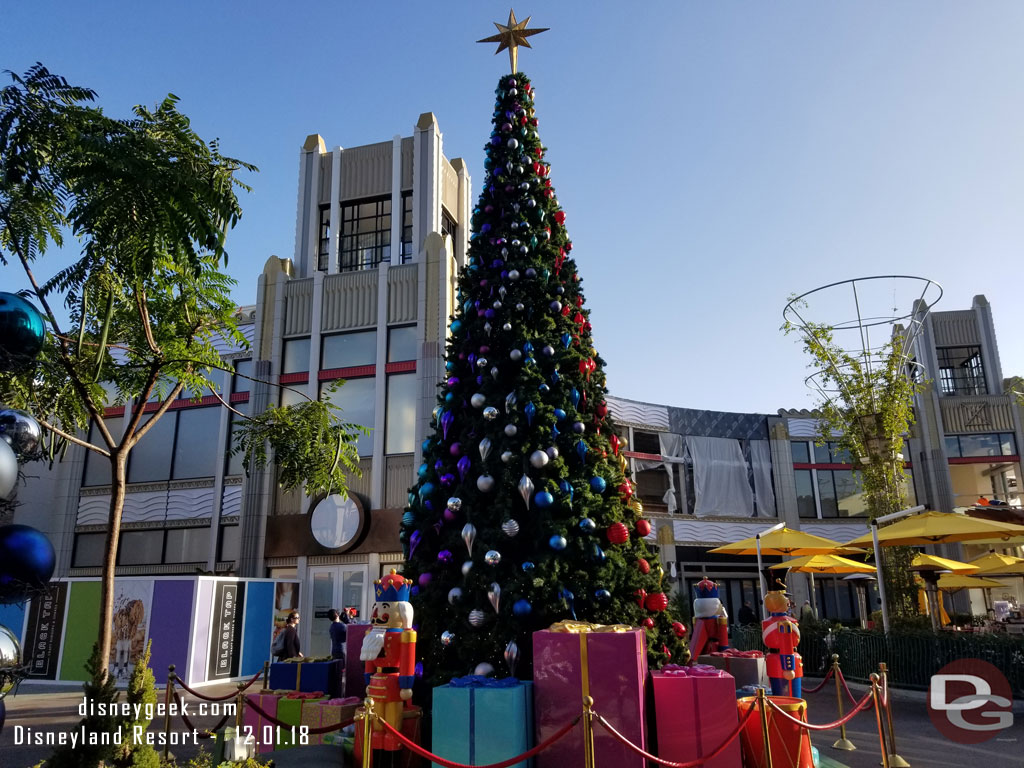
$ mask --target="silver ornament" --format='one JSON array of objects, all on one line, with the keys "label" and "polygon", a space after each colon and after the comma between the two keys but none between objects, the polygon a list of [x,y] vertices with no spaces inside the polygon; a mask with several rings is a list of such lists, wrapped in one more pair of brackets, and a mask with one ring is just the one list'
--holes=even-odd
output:
[{"label": "silver ornament", "polygon": [[511,392],[506,396],[505,401],[505,405],[506,413],[511,413],[517,403],[517,397],[515,392]]},{"label": "silver ornament", "polygon": [[447,501],[446,505],[449,510],[456,512],[460,510],[462,505],[462,500],[458,497],[450,497]]},{"label": "silver ornament", "polygon": [[517,349],[512,349],[509,354],[510,359],[517,362],[522,359],[522,354],[521,350]]},{"label": "silver ornament", "polygon": [[483,409],[483,416],[486,420],[491,421],[497,418],[499,414],[498,410],[492,406],[489,406]]},{"label": "silver ornament", "polygon": [[0,438],[7,442],[18,456],[24,457],[35,452],[42,437],[42,431],[38,422],[28,413],[22,410],[14,409],[0,410]]},{"label": "silver ornament", "polygon": [[501,559],[501,554],[496,550],[488,550],[485,555],[485,563],[491,566],[496,566],[500,563]]},{"label": "silver ornament", "polygon": [[553,356],[555,351],[551,345],[545,345],[542,350],[542,354],[547,357]]},{"label": "silver ornament", "polygon": [[558,458],[559,454],[557,447],[553,446],[547,448],[546,452],[548,456],[551,460]]},{"label": "silver ornament", "polygon": [[0,625],[0,700],[24,678],[26,670],[22,663],[21,649],[16,635],[5,626]]},{"label": "silver ornament", "polygon": [[455,634],[449,631],[444,631],[441,635],[441,643],[446,647],[451,646],[455,639]]},{"label": "silver ornament", "polygon": [[536,468],[541,468],[547,465],[549,461],[549,457],[547,453],[540,450],[535,450],[530,456],[530,464]]},{"label": "silver ornament", "polygon": [[507,291],[506,287],[504,286],[500,286],[498,290],[499,296],[503,299],[505,298]]},{"label": "silver ornament", "polygon": [[501,455],[501,461],[506,464],[509,464],[514,458],[514,454],[509,451],[504,451]]},{"label": "silver ornament", "polygon": [[494,478],[489,475],[482,475],[477,478],[476,483],[479,490],[485,493],[489,492],[494,488],[495,482]]},{"label": "silver ornament", "polygon": [[517,427],[513,424],[507,424],[504,428],[504,432],[506,436],[510,437],[514,437],[517,433]]},{"label": "silver ornament", "polygon": [[517,281],[520,277],[520,273],[516,270],[512,269],[514,270],[509,271],[508,278],[513,281]]},{"label": "silver ornament", "polygon": [[517,303],[515,307],[516,310],[522,312],[525,308],[524,304],[520,303]]},{"label": "silver ornament", "polygon": [[492,305],[493,309],[497,310],[501,309],[502,305],[501,301],[499,300],[495,300]]},{"label": "silver ornament", "polygon": [[462,565],[461,569],[463,576],[468,576],[474,565],[472,560],[467,560]]},{"label": "silver ornament", "polygon": [[494,667],[489,663],[485,662],[481,662],[473,669],[473,675],[486,677],[494,673]]},{"label": "silver ornament", "polygon": [[501,593],[501,586],[496,582],[491,582],[489,591],[488,591],[487,596],[495,612],[498,613],[499,609]]},{"label": "silver ornament", "polygon": [[518,490],[526,505],[527,509],[529,509],[534,490],[534,485],[531,479],[528,475],[524,474],[521,478],[518,485]]},{"label": "silver ornament", "polygon": [[468,616],[468,620],[471,625],[475,627],[480,627],[485,623],[486,617],[483,611],[478,609],[473,609]]},{"label": "silver ornament", "polygon": [[504,651],[504,659],[509,669],[510,676],[514,676],[517,662],[519,657],[519,649],[514,639],[509,641]]},{"label": "silver ornament", "polygon": [[448,602],[452,605],[454,605],[462,599],[462,590],[458,587],[454,587],[449,591],[448,596]]},{"label": "silver ornament", "polygon": [[499,376],[499,369],[496,367],[491,367],[490,371],[492,378],[497,379]]},{"label": "silver ornament", "polygon": [[466,523],[463,528],[461,534],[463,540],[466,545],[469,556],[472,557],[472,547],[476,537],[477,533],[475,526],[471,523]]},{"label": "silver ornament", "polygon": [[0,499],[8,499],[13,493],[17,483],[18,475],[18,463],[16,455],[13,449],[4,441],[0,439]]},{"label": "silver ornament", "polygon": [[486,397],[481,393],[476,393],[472,395],[470,401],[472,406],[476,408],[483,408],[486,402]]},{"label": "silver ornament", "polygon": [[482,369],[487,367],[489,361],[486,357],[482,357],[477,359],[477,366]]},{"label": "silver ornament", "polygon": [[503,331],[507,332],[511,332],[512,328],[512,327],[511,323],[505,322],[502,327]]},{"label": "silver ornament", "polygon": [[484,325],[484,329],[487,335],[490,336],[492,329],[492,325],[488,322],[487,321]]},{"label": "silver ornament", "polygon": [[520,532],[520,527],[517,521],[513,519],[509,519],[502,523],[502,530],[508,537],[514,537]]},{"label": "silver ornament", "polygon": [[480,441],[478,448],[480,456],[482,461],[486,461],[492,450],[492,441],[486,437]]}]

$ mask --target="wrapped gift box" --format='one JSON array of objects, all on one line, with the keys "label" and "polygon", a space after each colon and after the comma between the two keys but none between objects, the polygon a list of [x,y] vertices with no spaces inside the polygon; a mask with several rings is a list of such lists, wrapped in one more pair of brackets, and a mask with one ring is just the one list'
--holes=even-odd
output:
[{"label": "wrapped gift box", "polygon": [[[339,699],[323,700],[310,704],[303,705],[301,713],[301,724],[308,727],[312,730],[340,724],[350,724],[353,720],[355,711],[360,702],[355,697],[348,699]],[[341,731],[340,726],[337,731],[320,734],[308,732],[308,745],[327,743],[333,741],[325,738]]]},{"label": "wrapped gift box", "polygon": [[[709,755],[728,739],[738,725],[735,680],[729,673],[709,666],[695,665],[696,668],[672,667],[652,673],[652,682],[659,758],[676,762],[691,762]],[[740,742],[737,738],[718,755],[704,763],[704,768],[741,768]]]},{"label": "wrapped gift box", "polygon": [[[288,694],[278,699],[277,714],[277,719],[285,724],[274,730],[277,742],[274,748],[281,749],[302,745],[299,729],[303,724],[303,710],[314,707],[319,702],[325,700],[321,698],[308,698],[298,694]],[[294,726],[294,733],[290,726]]]},{"label": "wrapped gift box", "polygon": [[[434,688],[432,718],[432,751],[437,755],[449,760],[471,765],[482,765],[500,762],[528,751],[533,745],[533,684],[510,678],[500,680],[476,676],[454,679],[449,685]],[[533,761],[523,761],[515,764],[515,768],[529,768]]]},{"label": "wrapped gift box", "polygon": [[[245,706],[243,712],[243,724],[255,738],[257,753],[271,752],[275,747],[274,736],[275,731],[273,724],[249,706]],[[283,694],[279,693],[246,694],[246,702],[254,703],[269,716],[277,718],[278,702]]]},{"label": "wrapped gift box", "polygon": [[698,658],[699,663],[710,665],[727,672],[735,678],[736,687],[740,688],[749,685],[770,687],[766,669],[765,658],[757,651],[744,652],[726,651],[707,655],[703,655]]},{"label": "wrapped gift box", "polygon": [[356,696],[361,699],[365,697],[366,685],[364,677],[365,662],[360,661],[360,653],[363,640],[366,633],[371,627],[367,624],[357,625],[353,624],[348,626],[346,640],[345,696]]},{"label": "wrapped gift box", "polygon": [[341,660],[318,662],[276,662],[271,664],[269,678],[269,688],[305,692],[320,692],[332,697],[340,696]]},{"label": "wrapped gift box", "polygon": [[[647,667],[644,630],[619,626],[605,627],[577,622],[562,622],[533,634],[535,730],[537,743],[543,742],[581,713],[583,695],[590,695],[594,701],[594,709],[631,742],[646,750],[645,721],[645,686]],[[619,742],[599,724],[594,727],[594,743],[598,768],[644,768],[644,760]],[[582,728],[577,728],[536,757],[537,768],[565,768],[584,764],[584,751]]]},{"label": "wrapped gift box", "polygon": [[[408,739],[418,744],[420,743],[420,730],[422,718],[422,710],[419,706],[409,705],[404,709],[401,733]],[[421,758],[410,750],[404,748],[399,751],[401,756],[397,762],[393,761],[385,764],[401,768],[419,768],[422,764]],[[361,722],[357,719],[354,733],[353,756],[357,764],[362,758],[362,731]],[[363,713],[364,707],[359,707],[356,711],[357,718]]]}]

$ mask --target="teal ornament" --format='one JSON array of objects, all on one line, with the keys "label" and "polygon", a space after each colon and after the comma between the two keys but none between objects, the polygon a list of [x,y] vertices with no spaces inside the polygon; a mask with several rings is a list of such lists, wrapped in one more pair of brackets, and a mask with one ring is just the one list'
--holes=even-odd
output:
[{"label": "teal ornament", "polygon": [[549,542],[550,548],[557,551],[561,551],[565,549],[567,545],[567,541],[564,536],[563,536],[557,534],[550,537]]},{"label": "teal ornament", "polygon": [[429,467],[426,463],[422,463],[418,469],[418,475],[421,479],[426,478],[429,472]]},{"label": "teal ornament", "polygon": [[542,508],[551,506],[554,502],[554,498],[550,492],[542,491],[537,493],[534,500],[538,507]]},{"label": "teal ornament", "polygon": [[439,405],[432,410],[432,417],[435,423],[439,420],[440,417],[443,412],[443,408]]},{"label": "teal ornament", "polygon": [[0,370],[19,370],[33,361],[42,349],[46,334],[45,322],[38,310],[28,301],[13,293],[0,292]]},{"label": "teal ornament", "polygon": [[603,493],[606,489],[607,485],[603,477],[596,476],[591,478],[590,485],[592,491],[599,494]]},{"label": "teal ornament", "polygon": [[402,519],[402,525],[408,527],[413,526],[415,518],[414,513],[410,510],[403,512]]},{"label": "teal ornament", "polygon": [[417,497],[415,493],[411,492],[408,495],[408,506],[414,506]]},{"label": "teal ornament", "polygon": [[453,371],[456,367],[454,362],[452,361],[448,361],[445,363],[445,367],[447,371]]},{"label": "teal ornament", "polygon": [[528,425],[531,426],[536,412],[536,408],[532,401],[527,403],[524,407],[524,413],[526,417]]},{"label": "teal ornament", "polygon": [[588,533],[593,533],[596,529],[596,524],[594,520],[589,518],[583,518],[578,525],[581,531]]},{"label": "teal ornament", "polygon": [[453,402],[454,398],[454,394],[450,392],[448,392],[445,396],[445,403],[449,403]]},{"label": "teal ornament", "polygon": [[422,485],[419,490],[419,495],[422,500],[433,494],[435,488],[433,484],[428,482]]},{"label": "teal ornament", "polygon": [[450,326],[450,329],[453,334],[461,331],[462,325],[461,321],[457,320],[453,320]]}]

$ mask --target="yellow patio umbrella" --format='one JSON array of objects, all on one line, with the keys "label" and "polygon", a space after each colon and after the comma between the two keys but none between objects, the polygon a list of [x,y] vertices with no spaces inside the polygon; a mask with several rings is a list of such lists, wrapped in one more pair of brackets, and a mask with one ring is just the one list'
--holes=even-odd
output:
[{"label": "yellow patio umbrella", "polygon": [[909,569],[920,572],[946,572],[967,574],[978,572],[978,566],[933,555],[920,553],[914,557]]},{"label": "yellow patio umbrella", "polygon": [[951,573],[949,574],[944,574],[938,579],[937,586],[939,590],[954,591],[961,589],[983,589],[1006,586],[1000,582],[975,576]]},{"label": "yellow patio umbrella", "polygon": [[[929,511],[905,518],[877,530],[879,544],[886,546],[908,545],[913,546],[927,546],[936,544],[991,539],[1007,539],[1024,535],[1024,526],[971,517],[956,513],[944,513]],[[872,546],[873,534],[869,533],[847,542],[846,546]]]},{"label": "yellow patio umbrella", "polygon": [[811,606],[815,616],[817,616],[816,585],[814,577],[816,573],[827,574],[875,573],[875,568],[837,555],[825,554],[804,556],[769,567],[774,570],[787,570],[810,573]]},{"label": "yellow patio umbrella", "polygon": [[1024,558],[990,552],[969,562],[978,567],[977,575],[1024,575]]}]

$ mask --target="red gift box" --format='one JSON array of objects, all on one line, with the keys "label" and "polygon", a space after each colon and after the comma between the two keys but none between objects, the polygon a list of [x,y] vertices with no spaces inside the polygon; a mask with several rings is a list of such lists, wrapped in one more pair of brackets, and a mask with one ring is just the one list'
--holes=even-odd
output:
[{"label": "red gift box", "polygon": [[[533,634],[534,666],[534,694],[536,741],[540,744],[582,713],[584,695],[593,697],[595,710],[629,741],[646,750],[645,721],[645,685],[647,666],[644,630],[620,626],[608,627],[577,622],[561,622],[548,629]],[[597,768],[644,768],[644,760],[619,742],[599,724],[594,725],[594,744]],[[577,728],[536,757],[536,768],[565,768],[584,764],[583,730]]]},{"label": "red gift box", "polygon": [[658,757],[675,762],[691,762],[710,755],[731,736],[737,737],[713,758],[703,764],[703,768],[741,768],[741,752],[738,734],[734,733],[738,723],[734,678],[727,672],[697,664],[698,669],[669,668],[651,673],[657,731]]}]

